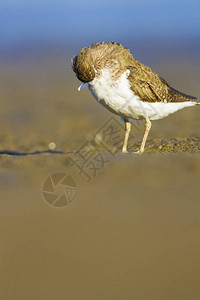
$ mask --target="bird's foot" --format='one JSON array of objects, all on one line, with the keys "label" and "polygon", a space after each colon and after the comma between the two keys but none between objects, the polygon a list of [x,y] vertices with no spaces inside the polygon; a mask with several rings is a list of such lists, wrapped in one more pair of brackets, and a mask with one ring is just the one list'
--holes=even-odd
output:
[{"label": "bird's foot", "polygon": [[139,150],[132,153],[136,154],[140,154],[139,155],[143,154],[144,150]]},{"label": "bird's foot", "polygon": [[126,148],[122,148],[122,153],[129,153],[129,152]]}]

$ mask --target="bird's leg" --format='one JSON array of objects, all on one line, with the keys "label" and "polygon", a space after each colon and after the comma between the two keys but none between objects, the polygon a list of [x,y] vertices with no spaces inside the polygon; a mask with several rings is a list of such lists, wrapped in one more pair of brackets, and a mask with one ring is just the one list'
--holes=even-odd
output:
[{"label": "bird's leg", "polygon": [[125,134],[124,141],[122,149],[123,154],[124,153],[128,153],[127,148],[128,140],[131,129],[131,123],[127,120],[124,119],[125,123]]},{"label": "bird's leg", "polygon": [[140,148],[140,150],[134,153],[137,153],[142,154],[144,151],[145,144],[150,130],[151,128],[151,122],[147,117],[145,125],[145,131],[142,142]]}]

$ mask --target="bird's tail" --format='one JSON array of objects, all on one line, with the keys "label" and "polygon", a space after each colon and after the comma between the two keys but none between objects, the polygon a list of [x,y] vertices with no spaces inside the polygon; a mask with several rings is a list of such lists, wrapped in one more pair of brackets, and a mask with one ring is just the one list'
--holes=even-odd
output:
[{"label": "bird's tail", "polygon": [[194,102],[198,104],[200,104],[200,100],[193,96],[186,94],[175,89],[171,87],[168,87],[171,95],[172,95],[174,99],[173,102],[187,102],[189,101]]}]

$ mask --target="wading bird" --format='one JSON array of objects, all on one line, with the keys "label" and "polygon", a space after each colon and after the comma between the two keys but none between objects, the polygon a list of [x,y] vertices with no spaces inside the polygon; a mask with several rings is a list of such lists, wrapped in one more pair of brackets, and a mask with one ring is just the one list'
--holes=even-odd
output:
[{"label": "wading bird", "polygon": [[126,153],[129,135],[131,128],[130,119],[145,119],[145,131],[139,151],[136,153],[143,153],[145,145],[151,126],[151,120],[156,120],[161,119],[183,108],[200,104],[200,101],[195,97],[180,92],[173,88],[161,77],[148,67],[133,58],[129,50],[120,44],[113,42],[105,43],[101,42],[82,49],[72,60],[72,67],[78,79],[84,83],[79,87],[79,91],[86,83],[91,93],[97,101],[111,112],[120,116],[125,121],[125,136],[122,151]]}]

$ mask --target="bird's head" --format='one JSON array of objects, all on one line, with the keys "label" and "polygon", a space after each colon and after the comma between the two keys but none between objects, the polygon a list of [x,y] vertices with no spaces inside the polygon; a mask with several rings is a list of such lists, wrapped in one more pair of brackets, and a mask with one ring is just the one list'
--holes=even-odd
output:
[{"label": "bird's head", "polygon": [[79,53],[71,60],[72,68],[76,75],[78,79],[84,83],[88,83],[99,77],[101,74],[102,69],[106,68],[111,69],[116,73],[116,71],[126,69],[123,63],[120,63],[119,57],[123,57],[122,62],[128,59],[132,58],[132,56],[127,48],[125,48],[120,44],[113,42],[104,43],[103,41],[99,43],[93,44],[91,46],[81,49]]},{"label": "bird's head", "polygon": [[78,79],[84,83],[87,83],[92,81],[95,77],[95,70],[93,62],[93,58],[90,51],[88,51],[88,48],[83,48],[77,55],[73,57],[71,61],[72,65],[72,68],[76,75]]}]

